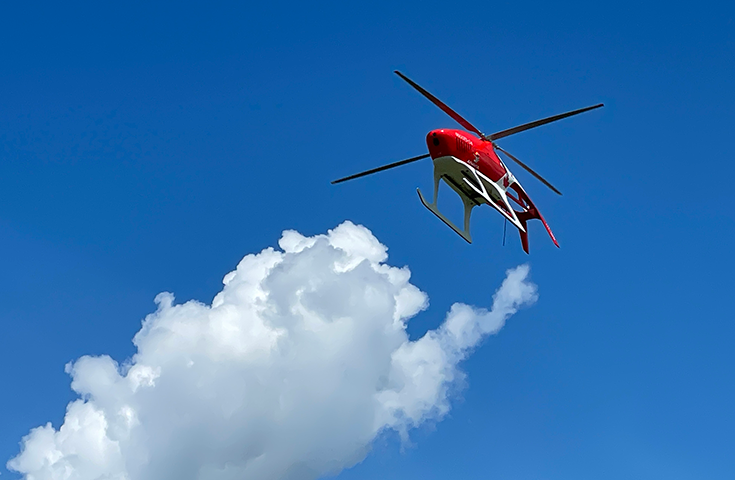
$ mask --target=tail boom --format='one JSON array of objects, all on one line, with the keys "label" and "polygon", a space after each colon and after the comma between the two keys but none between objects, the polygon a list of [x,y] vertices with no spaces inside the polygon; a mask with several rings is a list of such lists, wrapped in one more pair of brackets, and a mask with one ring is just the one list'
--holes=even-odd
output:
[{"label": "tail boom", "polygon": [[548,224],[534,204],[518,182],[516,181],[508,187],[517,193],[518,199],[510,195],[508,196],[524,210],[515,212],[519,222],[523,225],[523,229],[519,228],[519,232],[523,249],[528,255],[529,249],[527,221],[533,219],[539,219],[542,223],[553,242],[560,249],[559,244]]}]

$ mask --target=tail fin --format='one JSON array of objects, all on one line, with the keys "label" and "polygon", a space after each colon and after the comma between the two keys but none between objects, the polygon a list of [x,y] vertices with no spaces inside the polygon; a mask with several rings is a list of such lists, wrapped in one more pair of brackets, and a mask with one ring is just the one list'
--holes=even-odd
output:
[{"label": "tail fin", "polygon": [[519,230],[522,246],[523,250],[528,254],[529,254],[528,231],[526,218],[521,218],[521,215],[518,215],[520,222],[523,226],[525,230]]},{"label": "tail fin", "polygon": [[557,247],[558,248],[560,248],[560,246],[549,226],[545,220],[537,210],[538,217],[542,222],[546,230],[553,242]]},{"label": "tail fin", "polygon": [[559,248],[559,244],[549,226],[543,217],[540,213],[526,196],[526,201],[529,205],[528,211],[522,212],[516,212],[517,216],[525,231],[519,230],[523,249],[527,254],[529,253],[527,221],[531,219],[537,219],[541,220],[545,228],[555,245]]}]

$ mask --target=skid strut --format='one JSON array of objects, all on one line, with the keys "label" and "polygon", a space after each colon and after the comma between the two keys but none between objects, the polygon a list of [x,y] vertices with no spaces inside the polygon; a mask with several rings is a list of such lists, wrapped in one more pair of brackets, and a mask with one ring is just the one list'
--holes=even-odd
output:
[{"label": "skid strut", "polygon": [[[427,202],[418,187],[417,192],[423,205],[447,225],[451,228],[465,240],[469,243],[472,243],[470,231],[470,220],[472,209],[478,204],[460,192],[457,192],[463,201],[464,209],[464,229],[459,228],[438,210],[437,206],[439,183],[442,178],[442,173],[435,169],[434,174],[434,199],[432,203]],[[456,187],[448,183],[454,190]]]}]

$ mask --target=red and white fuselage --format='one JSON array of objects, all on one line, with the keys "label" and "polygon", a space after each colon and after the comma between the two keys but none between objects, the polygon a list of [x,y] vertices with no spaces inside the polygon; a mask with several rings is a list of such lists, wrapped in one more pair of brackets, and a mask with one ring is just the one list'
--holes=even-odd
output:
[{"label": "red and white fuselage", "polygon": [[[497,154],[493,143],[478,137],[471,133],[456,129],[438,129],[429,132],[426,139],[429,153],[434,163],[435,190],[433,203],[428,203],[419,192],[423,204],[451,227],[467,241],[471,242],[469,231],[469,220],[471,209],[475,206],[487,204],[494,208],[519,229],[524,251],[528,252],[527,221],[535,218],[541,220],[555,244],[559,246],[548,225],[522,187]],[[463,200],[465,207],[465,229],[460,229],[442,215],[436,207],[439,180],[444,180]]]}]

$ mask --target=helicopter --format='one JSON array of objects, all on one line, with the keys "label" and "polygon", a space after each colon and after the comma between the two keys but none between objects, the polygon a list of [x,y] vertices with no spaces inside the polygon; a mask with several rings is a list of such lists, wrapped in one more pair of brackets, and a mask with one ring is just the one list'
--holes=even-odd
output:
[{"label": "helicopter", "polygon": [[[429,153],[413,157],[348,176],[331,182],[336,184],[418,161],[430,157],[434,165],[434,194],[432,202],[428,202],[418,187],[417,190],[421,203],[467,242],[472,243],[470,232],[470,219],[473,208],[485,204],[497,210],[502,216],[519,230],[523,250],[528,254],[529,250],[527,222],[533,219],[540,219],[556,247],[560,246],[546,221],[521,185],[500,157],[499,152],[519,165],[557,194],[561,195],[560,191],[527,165],[497,144],[497,140],[556,121],[603,107],[602,103],[541,119],[487,135],[483,133],[458,113],[396,69],[396,74],[462,126],[465,130],[443,128],[430,131],[426,137]],[[439,185],[442,180],[458,194],[464,205],[464,228],[460,228],[441,213],[437,206]]]}]

